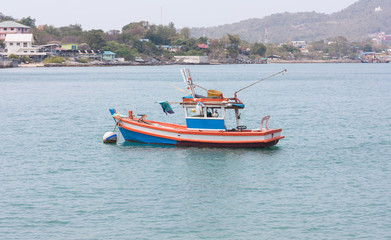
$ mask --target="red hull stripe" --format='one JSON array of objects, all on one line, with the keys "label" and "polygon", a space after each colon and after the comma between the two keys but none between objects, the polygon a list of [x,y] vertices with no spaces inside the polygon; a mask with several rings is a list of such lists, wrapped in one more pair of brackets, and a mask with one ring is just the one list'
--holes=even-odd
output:
[{"label": "red hull stripe", "polygon": [[[270,142],[277,141],[280,139],[284,138],[284,136],[281,136],[272,138],[265,140],[245,141],[224,141],[204,140],[198,140],[178,138],[174,137],[161,135],[138,130],[137,129],[133,129],[121,124],[121,125],[118,126],[121,127],[127,130],[151,136],[157,137],[174,140],[180,142],[189,142],[208,143],[227,144],[240,144],[259,143],[266,143]],[[213,134],[208,134],[211,135]]]}]

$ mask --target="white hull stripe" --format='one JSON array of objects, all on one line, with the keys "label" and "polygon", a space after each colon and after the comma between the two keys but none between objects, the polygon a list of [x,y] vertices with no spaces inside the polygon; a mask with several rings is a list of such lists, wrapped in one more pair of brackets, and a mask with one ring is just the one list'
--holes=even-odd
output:
[{"label": "white hull stripe", "polygon": [[161,137],[179,141],[190,141],[213,142],[267,142],[273,140],[279,139],[281,135],[280,136],[280,132],[275,132],[271,134],[263,135],[246,136],[218,135],[203,135],[180,133],[170,132],[161,130],[153,129],[131,124],[122,121],[120,127],[123,127],[128,130],[148,135]]}]

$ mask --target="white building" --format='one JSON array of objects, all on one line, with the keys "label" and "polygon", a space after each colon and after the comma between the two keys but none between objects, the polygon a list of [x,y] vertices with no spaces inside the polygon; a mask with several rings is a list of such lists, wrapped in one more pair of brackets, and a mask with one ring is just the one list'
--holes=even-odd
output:
[{"label": "white building", "polygon": [[38,47],[33,46],[34,39],[33,38],[33,34],[7,34],[7,35],[4,42],[5,44],[5,55],[9,56],[9,55],[13,54],[19,56],[42,56],[46,55],[46,53],[40,52]]},{"label": "white building", "polygon": [[295,47],[302,49],[306,49],[307,45],[306,41],[292,41],[291,44]]},{"label": "white building", "polygon": [[208,56],[174,56],[175,61],[179,63],[190,64],[209,64],[209,61]]}]

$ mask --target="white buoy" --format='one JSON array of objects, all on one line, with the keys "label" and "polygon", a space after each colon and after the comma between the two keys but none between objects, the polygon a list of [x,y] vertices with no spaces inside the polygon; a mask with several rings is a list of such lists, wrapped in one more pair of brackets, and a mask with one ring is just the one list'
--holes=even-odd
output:
[{"label": "white buoy", "polygon": [[117,141],[117,134],[113,132],[106,132],[103,137],[103,143],[116,143]]}]

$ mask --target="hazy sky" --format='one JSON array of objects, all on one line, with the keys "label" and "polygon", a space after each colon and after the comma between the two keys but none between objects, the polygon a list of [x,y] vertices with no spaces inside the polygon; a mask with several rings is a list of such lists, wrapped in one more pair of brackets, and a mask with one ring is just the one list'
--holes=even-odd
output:
[{"label": "hazy sky", "polygon": [[147,0],[141,0],[137,1],[129,0],[113,0],[109,1],[95,0],[70,0],[64,1],[42,0],[20,0],[16,1],[6,0],[1,0],[0,11],[4,14],[19,18],[30,16],[36,19],[36,25],[44,24],[53,25],[56,27],[66,26],[77,23],[82,25],[83,30],[96,29],[102,29],[106,31],[114,29],[121,30],[123,26],[129,23],[144,20],[154,24],[167,24],[172,21],[177,28],[188,27],[205,27],[237,22],[251,18],[261,18],[275,13],[290,12],[313,11],[325,13],[330,13],[335,12],[347,7],[358,0],[241,0],[237,1],[227,0],[191,1],[187,0],[167,0],[163,1]]}]

